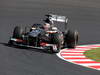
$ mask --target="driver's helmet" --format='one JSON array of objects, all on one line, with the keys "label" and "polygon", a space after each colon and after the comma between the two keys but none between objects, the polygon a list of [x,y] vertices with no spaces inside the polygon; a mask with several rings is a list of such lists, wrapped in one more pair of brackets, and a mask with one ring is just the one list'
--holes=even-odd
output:
[{"label": "driver's helmet", "polygon": [[48,30],[52,27],[51,26],[49,23],[44,23],[43,27],[45,31],[46,30]]},{"label": "driver's helmet", "polygon": [[52,19],[50,18],[53,17],[49,14],[44,16],[48,17],[44,20],[45,23],[49,23],[51,25],[55,24],[54,23]]}]

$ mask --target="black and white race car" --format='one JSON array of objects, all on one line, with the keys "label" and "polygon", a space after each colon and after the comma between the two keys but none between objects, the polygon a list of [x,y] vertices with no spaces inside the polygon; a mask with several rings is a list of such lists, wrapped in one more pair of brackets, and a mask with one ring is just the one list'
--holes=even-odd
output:
[{"label": "black and white race car", "polygon": [[[9,45],[14,46],[24,47],[33,48],[42,49],[46,49],[52,53],[56,53],[60,51],[62,47],[63,48],[75,48],[76,44],[77,46],[78,40],[78,32],[76,31],[72,31],[67,28],[67,26],[68,18],[64,16],[62,16],[51,14],[46,15],[47,18],[45,20],[46,23],[50,24],[50,28],[51,29],[47,30],[44,29],[42,24],[35,24],[29,29],[31,30],[27,31],[26,32],[27,28],[26,26],[25,29],[23,29],[19,26],[16,26],[14,29],[13,34],[8,43]],[[65,25],[65,31],[63,32],[61,31],[56,27],[54,25],[55,20],[57,22],[63,22]]]}]

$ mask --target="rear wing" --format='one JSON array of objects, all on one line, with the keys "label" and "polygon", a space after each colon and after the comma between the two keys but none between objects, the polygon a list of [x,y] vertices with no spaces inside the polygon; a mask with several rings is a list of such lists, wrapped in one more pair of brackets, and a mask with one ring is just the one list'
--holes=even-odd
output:
[{"label": "rear wing", "polygon": [[47,16],[46,14],[47,18],[45,21],[48,21],[48,23],[52,22],[50,23],[53,24],[55,23],[52,21],[61,22],[65,23],[65,28],[64,26],[65,30],[67,29],[68,19],[66,16],[61,16],[52,14],[48,14]]},{"label": "rear wing", "polygon": [[63,22],[67,23],[68,22],[68,18],[66,16],[62,16],[51,14],[47,14],[49,15],[46,15],[50,20],[51,21]]}]

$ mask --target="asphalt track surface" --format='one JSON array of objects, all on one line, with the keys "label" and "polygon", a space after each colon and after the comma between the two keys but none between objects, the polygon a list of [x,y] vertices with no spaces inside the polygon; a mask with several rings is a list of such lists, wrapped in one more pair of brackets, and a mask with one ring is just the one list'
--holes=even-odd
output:
[{"label": "asphalt track surface", "polygon": [[[80,40],[79,44],[95,44],[100,43],[100,1],[98,0],[0,0],[0,75],[100,75],[100,71],[98,71],[83,67],[75,65],[71,63],[66,62],[57,57],[55,54],[51,54],[45,53],[41,51],[37,50],[32,50],[24,49],[14,48],[6,46],[7,41],[8,41],[14,27],[19,24],[23,26],[30,24],[30,25],[34,23],[41,22],[43,21],[41,21],[43,17],[46,13],[51,12],[62,15],[67,15],[69,19],[69,28],[71,28],[73,30],[77,29],[79,31],[80,35]],[[63,26],[62,27],[63,29]]]}]

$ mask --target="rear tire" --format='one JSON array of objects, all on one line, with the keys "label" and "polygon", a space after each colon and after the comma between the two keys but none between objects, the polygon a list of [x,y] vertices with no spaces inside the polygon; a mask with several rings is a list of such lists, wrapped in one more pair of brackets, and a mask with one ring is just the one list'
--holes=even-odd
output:
[{"label": "rear tire", "polygon": [[65,44],[67,47],[68,48],[75,48],[78,43],[78,32],[77,31],[71,32],[73,31],[68,30],[67,34],[65,34]]}]

